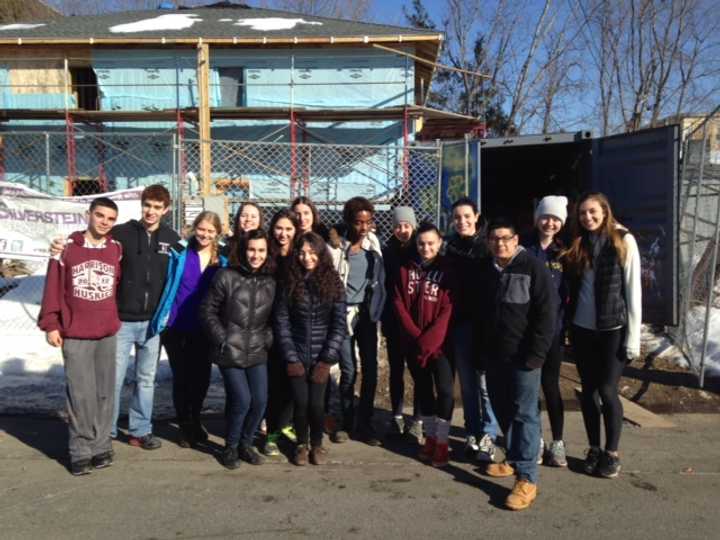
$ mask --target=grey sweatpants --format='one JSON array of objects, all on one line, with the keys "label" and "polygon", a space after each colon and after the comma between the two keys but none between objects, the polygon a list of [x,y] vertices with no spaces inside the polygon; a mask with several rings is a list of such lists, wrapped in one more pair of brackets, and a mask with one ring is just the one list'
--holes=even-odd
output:
[{"label": "grey sweatpants", "polygon": [[116,335],[96,340],[65,339],[62,347],[66,379],[67,406],[69,419],[69,453],[72,463],[112,450],[110,437],[113,418],[115,375]]}]

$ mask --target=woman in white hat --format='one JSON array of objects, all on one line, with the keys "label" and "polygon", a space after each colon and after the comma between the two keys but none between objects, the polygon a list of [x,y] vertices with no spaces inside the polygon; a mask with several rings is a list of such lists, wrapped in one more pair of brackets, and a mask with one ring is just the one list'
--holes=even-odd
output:
[{"label": "woman in white hat", "polygon": [[[560,258],[564,246],[558,235],[567,220],[567,197],[550,195],[543,198],[539,203],[534,214],[535,229],[524,245],[527,250],[545,263],[550,272],[560,297],[559,308],[557,315],[555,337],[542,368],[541,382],[552,433],[552,441],[546,448],[541,436],[538,464],[542,463],[544,456],[546,465],[558,467],[567,467],[565,447],[563,440],[564,407],[560,392],[559,382],[560,368],[563,358],[564,326],[564,309],[567,303],[569,293]],[[547,456],[543,455],[547,447]]]}]

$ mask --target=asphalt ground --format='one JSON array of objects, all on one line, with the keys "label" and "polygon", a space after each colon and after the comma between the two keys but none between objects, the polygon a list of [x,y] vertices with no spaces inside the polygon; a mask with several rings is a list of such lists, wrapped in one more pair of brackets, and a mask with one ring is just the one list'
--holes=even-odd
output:
[{"label": "asphalt ground", "polygon": [[222,421],[216,417],[206,421],[212,435],[208,447],[184,450],[173,443],[176,427],[167,421],[156,425],[156,432],[163,440],[163,448],[149,452],[116,441],[114,466],[82,477],[71,477],[66,467],[66,426],[58,419],[0,416],[0,539],[88,538],[111,539],[338,538],[542,538],[605,539],[720,538],[720,417],[712,414],[674,415],[674,429],[648,429],[625,424],[621,445],[622,473],[615,481],[590,477],[580,470],[586,444],[580,413],[570,411],[566,416],[566,440],[569,458],[569,469],[541,468],[538,499],[528,511],[510,512],[502,506],[514,480],[488,478],[463,457],[459,414],[454,423],[450,466],[439,471],[415,459],[417,447],[403,440],[376,449],[354,441],[339,446],[328,442],[331,463],[323,467],[290,465],[284,457],[258,467],[244,463],[236,472],[221,468],[213,453],[222,446]]}]

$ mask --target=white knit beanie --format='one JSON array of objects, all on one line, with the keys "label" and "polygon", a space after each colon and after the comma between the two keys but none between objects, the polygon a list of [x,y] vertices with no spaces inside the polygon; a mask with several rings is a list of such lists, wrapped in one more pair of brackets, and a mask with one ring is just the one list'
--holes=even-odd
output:
[{"label": "white knit beanie", "polygon": [[564,226],[567,218],[567,211],[568,199],[564,196],[549,195],[544,197],[538,204],[534,214],[535,223],[542,215],[549,215],[559,218]]}]

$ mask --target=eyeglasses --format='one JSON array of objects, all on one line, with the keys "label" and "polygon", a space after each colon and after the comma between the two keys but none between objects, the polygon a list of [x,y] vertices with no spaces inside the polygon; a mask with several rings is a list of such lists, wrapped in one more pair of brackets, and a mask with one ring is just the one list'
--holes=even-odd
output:
[{"label": "eyeglasses", "polygon": [[509,236],[504,236],[498,237],[496,236],[492,236],[488,238],[489,241],[495,243],[505,243],[505,244],[509,243],[514,239],[516,235],[511,235]]}]

